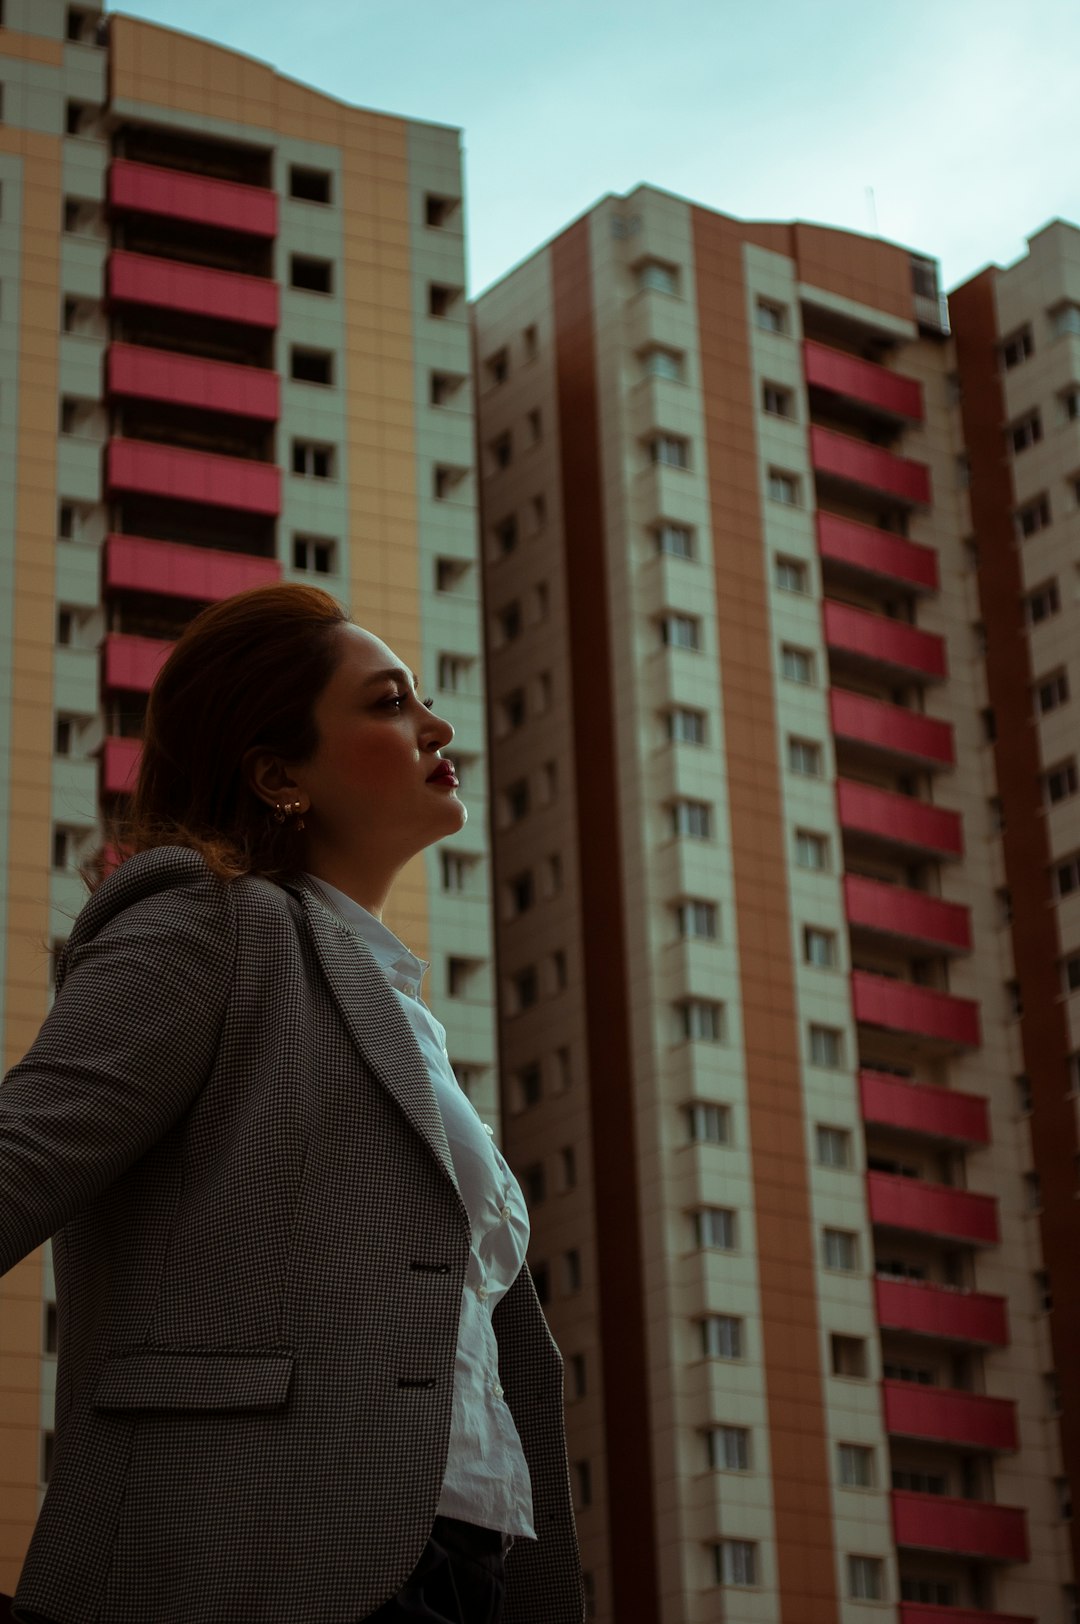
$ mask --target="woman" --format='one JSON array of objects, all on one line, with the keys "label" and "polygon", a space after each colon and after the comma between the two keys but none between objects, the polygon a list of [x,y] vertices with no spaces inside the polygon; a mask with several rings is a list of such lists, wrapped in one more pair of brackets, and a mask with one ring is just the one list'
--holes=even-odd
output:
[{"label": "woman", "polygon": [[430,779],[454,728],[419,699],[391,649],[316,588],[285,584],[243,592],[196,615],[165,662],[149,697],[139,775],[126,822],[110,826],[120,866],[86,872],[91,892],[56,963],[56,999],[33,1046],[0,1086],[0,1273],[52,1235],[60,1319],[54,1467],[14,1600],[21,1624],[389,1624],[403,1619],[475,1624],[580,1624],[584,1608],[563,1430],[562,1365],[523,1258],[530,1230],[520,1187],[448,1067],[444,1030],[419,999],[425,965],[381,921],[395,875],[423,848],[465,826],[467,813],[451,782]]}]

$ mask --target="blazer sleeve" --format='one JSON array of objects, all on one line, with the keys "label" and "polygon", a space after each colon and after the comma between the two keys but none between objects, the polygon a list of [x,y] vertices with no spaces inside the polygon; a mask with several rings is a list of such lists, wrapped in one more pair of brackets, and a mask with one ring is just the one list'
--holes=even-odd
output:
[{"label": "blazer sleeve", "polygon": [[210,875],[156,892],[124,908],[91,939],[66,951],[58,965],[56,998],[29,1052],[7,1072],[0,1087],[0,1275],[6,1272],[98,1196],[167,1133],[194,1101],[212,1069],[232,985],[236,948],[235,901],[229,886]]}]

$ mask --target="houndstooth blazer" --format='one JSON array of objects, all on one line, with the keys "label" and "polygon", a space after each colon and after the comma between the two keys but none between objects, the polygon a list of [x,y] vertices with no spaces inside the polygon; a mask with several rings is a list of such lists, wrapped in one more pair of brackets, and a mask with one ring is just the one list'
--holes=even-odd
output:
[{"label": "houndstooth blazer", "polygon": [[[195,852],[173,844],[129,857],[85,903],[56,966],[57,997],[32,1047],[0,1085],[0,1274],[52,1235],[60,1323],[53,1472],[15,1595],[15,1619],[35,1624],[356,1624],[398,1591],[417,1563],[434,1520],[448,1451],[456,1338],[471,1235],[430,1079],[409,1025],[368,948],[316,903],[301,879],[284,887],[255,876],[222,884]],[[531,1472],[538,1541],[519,1538],[507,1554],[504,1624],[580,1624],[585,1610],[564,1436],[562,1362],[525,1265],[494,1313],[501,1383]]]}]

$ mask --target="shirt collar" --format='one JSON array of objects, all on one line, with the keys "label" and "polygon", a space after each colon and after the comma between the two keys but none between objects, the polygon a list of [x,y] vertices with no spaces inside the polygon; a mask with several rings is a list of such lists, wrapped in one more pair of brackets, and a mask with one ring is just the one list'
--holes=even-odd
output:
[{"label": "shirt collar", "polygon": [[417,956],[373,914],[341,890],[305,871],[303,877],[319,897],[349,928],[362,937],[392,985],[415,997],[419,997],[424,976],[431,963]]}]

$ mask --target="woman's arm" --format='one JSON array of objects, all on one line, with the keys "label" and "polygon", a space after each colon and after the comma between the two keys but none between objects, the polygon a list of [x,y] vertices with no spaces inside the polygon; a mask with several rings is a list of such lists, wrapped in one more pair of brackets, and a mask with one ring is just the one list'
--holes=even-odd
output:
[{"label": "woman's arm", "polygon": [[28,1053],[8,1071],[0,1087],[0,1275],[7,1271],[101,1193],[167,1132],[196,1098],[212,1067],[232,983],[236,944],[235,900],[229,887],[210,875],[164,889],[125,908],[89,942],[71,948],[62,958],[56,999]]}]

